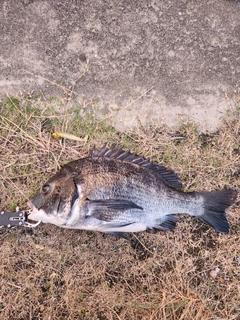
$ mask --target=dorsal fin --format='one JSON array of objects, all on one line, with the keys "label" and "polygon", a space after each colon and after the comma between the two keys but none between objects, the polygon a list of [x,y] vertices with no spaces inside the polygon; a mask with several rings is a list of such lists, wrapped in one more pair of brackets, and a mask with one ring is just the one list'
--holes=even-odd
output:
[{"label": "dorsal fin", "polygon": [[110,148],[109,150],[105,145],[99,150],[94,149],[90,150],[89,155],[88,157],[92,159],[97,159],[102,158],[115,160],[125,162],[131,163],[148,169],[157,173],[160,177],[166,184],[169,187],[181,189],[182,185],[177,175],[173,171],[169,170],[163,166],[151,163],[150,161],[143,157],[133,154],[129,152],[126,152],[121,149]]}]

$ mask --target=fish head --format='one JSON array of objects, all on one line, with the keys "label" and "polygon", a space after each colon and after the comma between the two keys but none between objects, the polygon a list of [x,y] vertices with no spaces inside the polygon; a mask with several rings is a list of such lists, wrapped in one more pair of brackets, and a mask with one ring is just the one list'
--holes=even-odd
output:
[{"label": "fish head", "polygon": [[75,181],[74,174],[65,167],[63,167],[60,171],[47,181],[42,187],[39,193],[38,193],[30,200],[27,203],[31,210],[28,218],[34,221],[38,221],[40,220],[45,223],[50,223],[61,226],[65,224],[70,213],[73,205],[75,201],[79,196],[79,191],[77,185]]}]

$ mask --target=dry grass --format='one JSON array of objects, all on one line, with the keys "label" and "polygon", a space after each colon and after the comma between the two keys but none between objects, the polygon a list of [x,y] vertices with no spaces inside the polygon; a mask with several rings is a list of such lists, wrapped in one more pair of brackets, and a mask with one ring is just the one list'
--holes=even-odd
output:
[{"label": "dry grass", "polygon": [[[232,229],[228,235],[219,234],[194,218],[183,217],[174,232],[146,232],[130,235],[130,243],[113,237],[97,233],[74,230],[64,230],[51,225],[41,225],[35,229],[0,229],[1,248],[0,255],[0,305],[1,319],[88,319],[111,320],[136,319],[201,320],[205,319],[218,320],[240,320],[240,250],[239,199],[228,212],[228,218]],[[64,112],[60,117],[57,106],[59,101],[44,102],[41,98],[32,98],[28,96],[16,99],[8,98],[0,103],[0,179],[1,196],[0,209],[13,210],[17,205],[22,209],[26,209],[25,202],[60,165],[87,154],[89,146],[100,146],[107,141],[131,150],[173,169],[180,174],[186,190],[214,190],[226,188],[233,188],[239,190],[240,156],[239,140],[240,136],[239,113],[237,109],[228,116],[221,129],[214,135],[199,134],[194,124],[185,123],[176,131],[155,127],[143,128],[124,134],[116,132],[112,126],[95,118],[91,103],[81,106],[80,116],[74,112],[80,107],[70,108],[64,101],[61,107]],[[72,141],[55,141],[49,136],[52,129],[81,135],[88,133],[90,138],[87,146],[80,146]]]}]

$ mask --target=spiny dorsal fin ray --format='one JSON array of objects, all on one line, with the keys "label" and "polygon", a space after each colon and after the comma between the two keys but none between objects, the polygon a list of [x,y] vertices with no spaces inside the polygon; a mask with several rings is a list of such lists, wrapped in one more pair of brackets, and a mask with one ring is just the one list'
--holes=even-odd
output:
[{"label": "spiny dorsal fin ray", "polygon": [[166,184],[169,187],[181,189],[182,185],[177,175],[173,171],[169,170],[163,166],[151,163],[150,161],[143,157],[121,150],[123,149],[112,148],[108,149],[105,144],[100,150],[95,150],[97,149],[90,150],[89,154],[89,158],[96,159],[102,158],[109,159],[126,162],[134,164],[148,169],[157,173]]}]

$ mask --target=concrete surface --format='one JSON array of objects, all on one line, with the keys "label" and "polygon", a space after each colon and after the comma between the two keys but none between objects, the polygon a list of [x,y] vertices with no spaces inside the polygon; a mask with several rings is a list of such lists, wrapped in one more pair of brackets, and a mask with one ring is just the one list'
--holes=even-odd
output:
[{"label": "concrete surface", "polygon": [[[143,1],[131,0],[106,1],[102,0],[71,0],[67,1],[53,0],[0,0],[0,95],[9,94],[16,94],[21,91],[29,91],[41,92],[46,96],[55,96],[62,95],[63,91],[59,86],[51,84],[49,80],[68,88],[75,83],[74,92],[74,99],[80,101],[83,96],[98,99],[98,106],[104,114],[116,107],[122,107],[119,111],[115,111],[115,125],[122,130],[136,125],[139,121],[143,124],[154,122],[171,126],[177,123],[182,115],[196,121],[203,131],[213,131],[217,129],[226,110],[232,108],[231,101],[226,100],[225,93],[232,93],[240,85],[240,0],[173,0],[169,1],[147,0]],[[88,70],[84,73],[87,60],[89,64]]]}]

